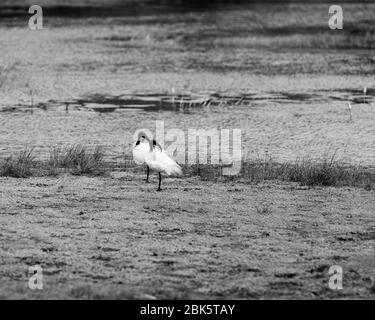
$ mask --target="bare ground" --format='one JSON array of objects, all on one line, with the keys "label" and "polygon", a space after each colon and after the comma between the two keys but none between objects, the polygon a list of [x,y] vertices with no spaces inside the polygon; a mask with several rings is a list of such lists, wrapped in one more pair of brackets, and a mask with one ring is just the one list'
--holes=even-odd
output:
[{"label": "bare ground", "polygon": [[[80,177],[67,175],[56,178],[36,178],[24,179],[0,178],[0,192],[2,199],[0,206],[0,255],[2,262],[0,268],[0,298],[160,298],[374,298],[375,263],[374,252],[375,230],[372,224],[375,204],[374,191],[344,188],[318,188],[310,189],[293,184],[269,183],[255,185],[205,182],[197,178],[177,179],[165,179],[163,192],[156,192],[156,176],[150,185],[143,182],[143,176],[125,172],[114,172],[106,177]],[[28,267],[41,264],[44,275],[44,289],[38,292],[28,289]],[[328,289],[329,267],[338,264],[344,269],[344,288],[340,292]]]}]

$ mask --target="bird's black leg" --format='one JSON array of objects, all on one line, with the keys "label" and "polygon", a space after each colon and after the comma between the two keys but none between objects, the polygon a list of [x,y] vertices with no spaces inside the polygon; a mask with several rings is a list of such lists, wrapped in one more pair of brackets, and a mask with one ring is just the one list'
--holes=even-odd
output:
[{"label": "bird's black leg", "polygon": [[162,190],[161,187],[161,174],[159,171],[159,185],[157,191],[161,191]]},{"label": "bird's black leg", "polygon": [[147,172],[146,183],[149,183],[149,166],[147,166]]}]

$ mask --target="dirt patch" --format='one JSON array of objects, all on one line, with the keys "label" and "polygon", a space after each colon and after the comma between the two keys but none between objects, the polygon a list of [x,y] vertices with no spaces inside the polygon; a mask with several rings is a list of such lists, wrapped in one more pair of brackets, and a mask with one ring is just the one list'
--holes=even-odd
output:
[{"label": "dirt patch", "polygon": [[[0,220],[0,254],[2,258],[0,296],[6,298],[141,298],[152,297],[160,298],[368,298],[373,295],[371,279],[374,274],[370,257],[374,242],[372,224],[373,193],[354,189],[332,188],[303,189],[293,184],[281,184],[271,183],[254,185],[204,182],[194,178],[182,179],[164,179],[164,192],[156,192],[156,179],[149,184],[143,182],[143,176],[122,172],[114,172],[111,177],[86,177],[64,176],[56,178],[38,178],[22,179],[0,178]],[[27,288],[28,267],[38,264],[43,268],[45,285],[42,291],[32,291]],[[328,268],[338,263],[344,268],[344,290],[337,292],[328,289]],[[273,209],[266,213],[256,210],[257,205],[268,205]],[[366,262],[354,264],[359,259]]]}]

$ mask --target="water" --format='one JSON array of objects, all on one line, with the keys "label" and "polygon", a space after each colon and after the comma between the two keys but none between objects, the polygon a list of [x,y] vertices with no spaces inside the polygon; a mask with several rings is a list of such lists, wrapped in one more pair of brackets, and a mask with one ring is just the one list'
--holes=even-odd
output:
[{"label": "water", "polygon": [[[95,7],[95,1],[90,1],[88,7],[73,6],[71,1],[63,12],[54,6],[45,11],[45,31],[31,32],[27,27],[18,0],[5,10],[1,6],[0,59],[0,148],[2,155],[12,154],[28,145],[45,155],[51,146],[79,143],[104,145],[110,161],[122,161],[130,152],[134,133],[137,129],[148,128],[153,132],[156,120],[164,120],[166,130],[177,128],[186,132],[190,129],[241,129],[243,152],[247,158],[269,155],[281,161],[307,156],[322,157],[337,150],[339,155],[349,160],[370,164],[374,162],[374,89],[373,76],[375,69],[372,45],[372,10],[359,3],[349,5],[346,16],[349,25],[362,20],[360,27],[367,31],[366,35],[353,36],[350,28],[337,34],[327,28],[327,5],[244,5],[235,3],[219,5],[218,1],[214,8],[185,8],[175,11],[166,1],[159,11],[146,11],[155,4],[149,4],[135,15],[125,3],[122,7]],[[349,122],[348,102],[352,103],[353,122]],[[363,101],[363,86],[368,86],[367,98]]]}]

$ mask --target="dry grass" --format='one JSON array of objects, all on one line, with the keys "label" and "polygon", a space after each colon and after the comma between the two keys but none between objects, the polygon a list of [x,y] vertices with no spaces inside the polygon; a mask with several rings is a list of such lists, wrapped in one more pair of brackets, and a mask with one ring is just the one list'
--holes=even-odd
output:
[{"label": "dry grass", "polygon": [[[331,186],[340,187],[344,186],[364,188],[369,191],[375,189],[375,171],[370,168],[349,164],[339,160],[334,155],[328,158],[319,159],[301,158],[291,162],[278,163],[269,157],[264,159],[246,160],[242,162],[241,170],[238,175],[230,176],[223,175],[223,166],[206,164],[202,165],[183,165],[184,177],[198,176],[204,181],[238,181],[252,183],[257,183],[275,180],[300,183],[305,186]],[[11,156],[0,162],[0,176],[5,176],[21,178],[26,178],[32,176],[55,176],[62,172],[66,172],[76,175],[100,175],[111,170],[116,169],[109,163],[104,161],[105,153],[100,145],[92,148],[78,144],[62,148],[56,147],[50,148],[48,160],[37,160],[34,154],[34,149],[27,148],[15,156]],[[136,166],[129,157],[119,170],[129,170],[143,174],[145,169],[143,166]]]},{"label": "dry grass", "polygon": [[100,174],[105,172],[105,166],[103,160],[105,155],[103,149],[99,146],[95,146],[93,150],[87,147],[78,144],[76,145],[70,146],[62,149],[57,147],[52,148],[50,151],[48,162],[47,162],[50,172],[58,172],[59,169],[69,169],[71,173],[76,175],[85,174]]},{"label": "dry grass", "polygon": [[367,190],[375,189],[375,173],[372,169],[345,163],[337,159],[333,156],[329,158],[321,159],[302,158],[291,162],[280,163],[275,161],[270,158],[243,161],[240,174],[235,176],[222,176],[222,167],[218,166],[203,165],[195,166],[185,166],[184,172],[188,175],[198,175],[204,180],[241,181],[256,183],[272,180],[276,180],[292,182],[297,182],[305,186],[334,186],[339,187],[344,186],[365,188]]},{"label": "dry grass", "polygon": [[106,167],[103,161],[104,155],[103,149],[98,146],[91,148],[80,144],[61,148],[55,147],[50,150],[49,157],[47,160],[41,160],[36,158],[34,151],[34,149],[27,148],[15,156],[11,156],[1,161],[0,159],[0,176],[5,176],[19,178],[27,178],[33,176],[55,176],[62,172],[68,172],[75,175],[99,175],[105,173]]},{"label": "dry grass", "polygon": [[33,169],[36,165],[35,158],[33,154],[33,150],[35,150],[31,148],[27,148],[22,151],[16,156],[10,156],[0,163],[0,176],[6,176],[18,178],[26,178],[33,175]]},{"label": "dry grass", "polygon": [[262,201],[263,202],[259,202],[254,205],[255,209],[257,213],[262,215],[271,214],[272,212],[272,208],[270,204]]}]

